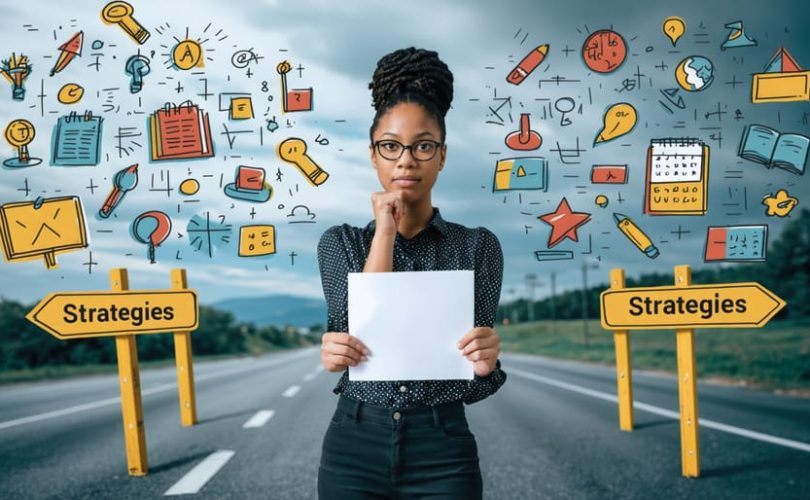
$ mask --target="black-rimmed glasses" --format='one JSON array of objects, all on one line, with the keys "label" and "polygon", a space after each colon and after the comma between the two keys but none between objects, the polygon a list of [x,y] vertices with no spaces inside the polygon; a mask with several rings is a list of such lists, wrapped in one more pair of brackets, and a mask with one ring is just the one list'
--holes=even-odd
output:
[{"label": "black-rimmed glasses", "polygon": [[418,161],[428,161],[434,158],[438,149],[443,143],[431,140],[419,140],[409,145],[405,145],[395,140],[381,140],[373,143],[376,150],[385,160],[395,161],[400,159],[406,149],[410,149],[414,159]]}]

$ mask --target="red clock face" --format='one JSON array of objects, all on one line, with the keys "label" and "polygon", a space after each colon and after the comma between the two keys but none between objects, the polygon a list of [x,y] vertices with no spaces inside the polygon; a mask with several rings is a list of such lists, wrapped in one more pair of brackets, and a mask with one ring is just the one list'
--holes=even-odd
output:
[{"label": "red clock face", "polygon": [[599,73],[610,73],[619,68],[626,58],[627,52],[627,46],[621,35],[614,31],[610,30],[600,30],[590,35],[586,40],[582,48],[582,55],[585,63],[589,69]]}]

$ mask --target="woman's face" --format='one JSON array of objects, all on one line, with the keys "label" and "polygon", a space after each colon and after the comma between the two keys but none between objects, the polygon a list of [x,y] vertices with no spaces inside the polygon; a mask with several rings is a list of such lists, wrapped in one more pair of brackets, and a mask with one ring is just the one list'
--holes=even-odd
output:
[{"label": "woman's face", "polygon": [[[430,192],[444,163],[446,154],[446,146],[442,144],[436,147],[435,156],[428,160],[419,160],[414,157],[414,149],[405,149],[399,159],[387,159],[380,154],[377,147],[371,144],[371,160],[382,186],[386,192],[402,191],[404,202],[411,204],[430,196]],[[421,105],[414,103],[399,103],[379,119],[373,138],[374,143],[382,142],[383,154],[390,157],[395,156],[398,145],[390,141],[396,141],[405,146],[416,144],[421,147],[422,151],[416,151],[417,157],[424,155],[434,145],[426,141],[433,141],[438,144],[441,140],[441,131],[437,122]],[[387,150],[394,150],[394,154]]]}]

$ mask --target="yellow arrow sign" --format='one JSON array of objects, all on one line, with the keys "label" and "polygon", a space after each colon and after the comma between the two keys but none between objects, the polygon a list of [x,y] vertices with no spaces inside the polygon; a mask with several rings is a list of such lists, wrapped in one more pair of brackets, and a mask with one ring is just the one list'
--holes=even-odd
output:
[{"label": "yellow arrow sign", "polygon": [[192,290],[164,291],[89,292],[57,292],[49,294],[32,310],[25,316],[28,320],[60,339],[70,339],[127,334],[138,334],[177,331],[190,331],[198,328],[198,306],[196,293]]},{"label": "yellow arrow sign", "polygon": [[620,290],[607,290],[601,293],[601,326],[608,330],[641,329],[688,328],[762,327],[785,305],[784,301],[758,283],[705,284],[679,288],[673,286],[632,288]]}]

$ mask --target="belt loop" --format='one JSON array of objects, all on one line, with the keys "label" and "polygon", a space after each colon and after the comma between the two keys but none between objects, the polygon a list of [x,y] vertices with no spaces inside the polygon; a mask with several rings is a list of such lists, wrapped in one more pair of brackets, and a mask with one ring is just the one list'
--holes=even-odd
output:
[{"label": "belt loop", "polygon": [[355,401],[355,406],[353,412],[353,418],[355,422],[359,422],[359,418],[360,408],[363,403],[359,400]]},{"label": "belt loop", "polygon": [[438,406],[434,405],[432,406],[431,407],[433,416],[434,426],[438,428],[439,427],[441,426],[441,421]]}]

